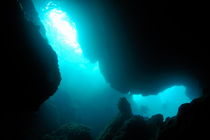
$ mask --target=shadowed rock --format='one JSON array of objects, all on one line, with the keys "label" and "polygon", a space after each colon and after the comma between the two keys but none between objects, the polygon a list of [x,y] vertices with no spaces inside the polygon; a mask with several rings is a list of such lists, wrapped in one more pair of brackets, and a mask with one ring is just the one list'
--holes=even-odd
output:
[{"label": "shadowed rock", "polygon": [[193,100],[191,103],[184,104],[180,107],[176,118],[169,119],[166,121],[161,129],[161,132],[158,140],[168,140],[187,139],[208,139],[210,138],[209,134],[209,130],[208,128],[210,124],[210,119],[209,121],[210,115],[210,97],[208,96],[206,97],[202,97],[198,99]]},{"label": "shadowed rock", "polygon": [[86,7],[82,9],[87,18],[80,22],[90,23],[88,24],[78,24],[79,28],[83,29],[82,31],[77,33],[83,38],[80,41],[81,46],[86,50],[87,56],[92,59],[98,60],[100,65],[101,71],[107,81],[114,88],[124,93],[142,94],[147,95],[156,94],[161,91],[174,85],[184,85],[194,92],[189,92],[189,97],[195,97],[197,93],[193,91],[200,90],[204,90],[209,89],[210,78],[209,75],[209,50],[205,37],[205,29],[207,29],[207,14],[204,2],[185,0],[186,1],[178,0],[176,2],[168,0],[162,0],[158,1],[154,0],[102,0],[95,5],[99,10],[95,12],[91,2]]},{"label": "shadowed rock", "polygon": [[58,129],[51,133],[44,136],[42,140],[92,140],[91,134],[90,133],[90,129],[87,127],[83,125],[78,124],[74,124],[70,123],[62,126]]},{"label": "shadowed rock", "polygon": [[[2,31],[3,44],[2,51],[4,55],[4,61],[2,65],[3,68],[1,74],[4,94],[2,94],[1,99],[5,101],[5,105],[1,106],[3,109],[28,111],[35,110],[48,98],[55,93],[59,84],[61,79],[58,67],[58,62],[56,54],[46,40],[42,37],[40,33],[39,26],[35,25],[29,20],[25,18],[23,9],[18,2],[14,0],[15,1],[8,1],[4,3],[4,6],[8,8],[4,13],[3,32]],[[38,19],[38,17],[35,18]]]},{"label": "shadowed rock", "polygon": [[132,112],[130,104],[127,100],[127,99],[123,97],[124,98],[120,98],[118,104],[119,114],[115,117],[117,118],[114,118],[101,134],[98,139],[99,140],[108,140],[113,139],[125,122],[127,120],[132,117]]},{"label": "shadowed rock", "polygon": [[118,107],[121,117],[125,118],[126,119],[131,117],[132,116],[132,112],[130,104],[124,96],[122,99],[121,97],[118,103]]},{"label": "shadowed rock", "polygon": [[[125,99],[127,98],[122,98],[119,100],[118,107],[120,112],[116,118],[110,123],[98,139],[99,140],[139,140],[137,139],[146,140],[155,140],[158,136],[158,134],[159,130],[163,123],[163,116],[159,114],[157,115],[152,116],[150,119],[147,119],[139,115],[132,115],[132,113],[129,102]],[[127,115],[122,115],[125,114]]]},{"label": "shadowed rock", "polygon": [[[25,18],[25,14],[18,0],[13,0],[3,1],[1,11],[3,8],[3,18],[1,24],[1,61],[2,59],[1,68],[1,102],[2,120],[2,138],[8,140],[14,139],[29,140],[36,139],[38,134],[42,132],[38,129],[42,126],[39,119],[34,111],[38,110],[39,106],[47,99],[54,94],[57,89],[61,79],[58,67],[58,62],[56,54],[46,40],[41,36],[40,31],[40,27]],[[37,130],[38,133],[34,134],[33,130]],[[34,17],[34,19],[38,20],[38,17]],[[12,134],[10,130],[14,130]],[[36,13],[34,10],[32,13]]]}]

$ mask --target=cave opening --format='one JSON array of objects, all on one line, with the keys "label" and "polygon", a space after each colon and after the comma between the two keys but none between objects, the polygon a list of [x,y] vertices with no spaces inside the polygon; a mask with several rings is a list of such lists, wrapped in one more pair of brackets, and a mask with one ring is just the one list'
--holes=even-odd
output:
[{"label": "cave opening", "polygon": [[[110,86],[104,78],[100,70],[98,62],[93,63],[86,58],[78,40],[81,35],[79,30],[77,30],[77,24],[70,15],[70,11],[64,11],[57,1],[50,1],[42,5],[39,0],[33,0],[40,19],[44,27],[47,40],[57,54],[59,63],[59,67],[62,78],[60,85],[56,94],[49,99],[46,103],[49,102],[55,104],[60,111],[61,115],[60,120],[63,123],[69,121],[73,121],[86,124],[92,127],[97,135],[98,131],[103,129],[107,122],[115,116],[117,112],[116,105],[120,96],[126,96],[132,105],[133,113],[148,117],[159,113],[163,114],[164,118],[168,117],[172,117],[176,115],[178,108],[181,104],[190,102],[192,99],[188,98],[186,94],[186,87],[182,85],[175,85],[157,94],[158,95],[142,96],[139,92],[139,95],[124,95],[113,89]],[[63,117],[68,115],[70,117]]]}]

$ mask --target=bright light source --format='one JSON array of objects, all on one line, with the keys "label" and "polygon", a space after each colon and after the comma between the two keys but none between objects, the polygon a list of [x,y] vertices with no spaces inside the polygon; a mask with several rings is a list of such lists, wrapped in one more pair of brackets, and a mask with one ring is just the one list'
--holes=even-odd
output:
[{"label": "bright light source", "polygon": [[69,16],[67,12],[63,11],[58,5],[52,2],[49,2],[41,11],[40,18],[44,26],[46,32],[46,36],[49,42],[53,49],[57,54],[59,62],[60,72],[65,71],[66,68],[63,67],[68,67],[72,66],[72,67],[91,72],[100,73],[100,71],[98,67],[98,64],[93,64],[87,59],[85,57],[78,41],[77,40],[77,34],[76,25],[73,21]]},{"label": "bright light source", "polygon": [[64,45],[62,46],[67,46],[71,48],[74,52],[78,54],[82,54],[82,51],[78,42],[77,41],[77,35],[74,23],[72,23],[66,14],[66,13],[60,10],[56,9],[52,9],[47,15],[48,15],[49,21],[48,21],[54,29],[57,35],[59,41],[61,41]]}]

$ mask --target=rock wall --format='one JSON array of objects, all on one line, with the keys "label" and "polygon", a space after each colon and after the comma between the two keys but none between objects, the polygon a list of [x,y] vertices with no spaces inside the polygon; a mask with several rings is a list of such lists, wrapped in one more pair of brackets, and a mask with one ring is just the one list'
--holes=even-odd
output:
[{"label": "rock wall", "polygon": [[[150,118],[145,118],[141,116],[137,115],[132,115],[129,117],[124,118],[120,111],[118,116],[111,121],[99,137],[98,140],[155,140],[183,140],[187,139],[191,140],[196,139],[210,139],[209,131],[208,127],[210,126],[210,97],[206,96],[207,97],[202,97],[194,100],[190,103],[187,103],[180,106],[177,116],[171,118],[167,118],[163,122],[163,116],[159,114],[155,115]],[[124,109],[129,108],[129,105],[125,106],[124,105]]]},{"label": "rock wall", "polygon": [[26,110],[24,111],[36,110],[39,106],[42,103],[48,98],[55,93],[59,84],[61,79],[58,67],[58,62],[56,54],[48,43],[41,35],[39,29],[41,28],[37,25],[35,25],[24,17],[24,13],[21,8],[21,7],[17,1],[12,1],[10,2],[5,2],[4,6],[8,8],[6,10],[4,13],[4,17],[2,28],[3,30],[1,39],[3,40],[2,47],[3,47],[2,54],[2,70],[1,74],[2,80],[1,84],[3,88],[1,98],[4,102],[3,103],[2,109],[8,110]]},{"label": "rock wall", "polygon": [[1,80],[1,100],[0,107],[2,112],[1,115],[1,135],[0,139],[5,140],[12,140],[16,139],[27,140],[37,139],[37,137],[43,133],[41,129],[42,124],[40,124],[41,121],[39,117],[35,112],[44,101],[54,94],[57,89],[61,79],[58,66],[58,62],[56,54],[46,40],[41,36],[40,32],[40,28],[38,25],[34,25],[31,21],[26,19],[20,3],[15,0],[1,2],[2,9],[1,7],[3,17],[1,20]]}]

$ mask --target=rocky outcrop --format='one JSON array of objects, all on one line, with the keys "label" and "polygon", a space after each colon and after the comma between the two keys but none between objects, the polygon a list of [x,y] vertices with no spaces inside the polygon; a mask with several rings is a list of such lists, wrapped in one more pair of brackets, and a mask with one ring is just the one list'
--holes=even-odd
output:
[{"label": "rocky outcrop", "polygon": [[124,97],[120,98],[120,99],[118,103],[118,108],[120,117],[125,118],[123,119],[128,119],[133,115],[132,112],[130,103],[129,103],[125,97]]},{"label": "rocky outcrop", "polygon": [[116,140],[134,140],[138,139],[145,140],[154,140],[157,138],[159,130],[163,122],[163,116],[161,115],[155,115],[153,116],[149,119],[145,119],[144,117],[137,115],[135,115],[125,122],[123,126],[122,126],[118,132],[114,137],[113,139]]},{"label": "rocky outcrop", "polygon": [[193,100],[191,103],[184,104],[180,107],[177,115],[175,118],[169,119],[167,120],[161,129],[161,132],[158,140],[168,140],[189,139],[210,139],[209,131],[208,127],[210,126],[210,119],[209,121],[210,115],[210,97],[208,96],[206,97],[202,97],[198,99]]},{"label": "rocky outcrop", "polygon": [[[204,96],[194,100],[190,103],[187,103],[180,106],[177,116],[170,118],[168,117],[163,123],[163,116],[159,114],[155,115],[150,118],[145,118],[141,116],[137,115],[132,115],[125,119],[119,114],[108,126],[99,138],[99,140],[139,140],[137,139],[146,140],[175,140],[190,139],[188,140],[195,139],[210,139],[209,131],[208,127],[210,126],[210,96]],[[124,108],[130,108],[126,100],[127,107],[124,106]],[[121,98],[120,102],[122,102]]]},{"label": "rocky outcrop", "polygon": [[138,139],[145,140],[155,140],[158,136],[159,130],[163,123],[163,116],[159,114],[157,115],[155,115],[148,119],[138,115],[132,115],[132,112],[130,108],[130,105],[126,99],[127,98],[121,98],[119,102],[118,109],[119,107],[119,113],[117,117],[111,122],[100,136],[98,139],[99,140],[134,140]]},{"label": "rocky outcrop", "polygon": [[109,140],[114,138],[118,132],[121,127],[122,127],[126,120],[130,119],[133,115],[132,116],[132,112],[130,104],[127,100],[127,99],[123,97],[122,99],[121,97],[118,103],[119,114],[114,118],[101,134],[98,139],[99,140]]}]

